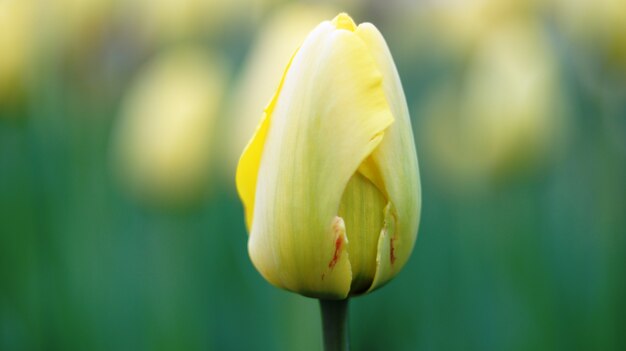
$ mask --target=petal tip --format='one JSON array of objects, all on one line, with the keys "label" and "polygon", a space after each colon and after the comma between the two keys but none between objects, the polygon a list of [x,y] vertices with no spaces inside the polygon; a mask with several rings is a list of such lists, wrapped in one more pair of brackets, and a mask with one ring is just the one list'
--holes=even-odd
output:
[{"label": "petal tip", "polygon": [[350,17],[347,13],[343,12],[339,14],[332,20],[332,24],[337,28],[335,29],[342,29],[347,30],[351,32],[355,31],[357,27],[355,23],[351,17]]}]

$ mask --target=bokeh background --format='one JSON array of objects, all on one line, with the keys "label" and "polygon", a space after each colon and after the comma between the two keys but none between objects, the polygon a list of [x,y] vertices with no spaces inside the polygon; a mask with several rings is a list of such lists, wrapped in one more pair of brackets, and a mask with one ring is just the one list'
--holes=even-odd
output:
[{"label": "bokeh background", "polygon": [[626,350],[626,6],[622,0],[424,0],[305,2],[265,0],[0,0],[0,350],[321,350],[321,333],[317,301],[272,288],[254,269],[247,256],[243,211],[234,187],[234,171],[239,154],[255,128],[292,52],[316,24],[346,10],[359,22],[372,21],[386,37],[398,67],[410,107],[422,177],[423,205],[419,237],[412,257],[402,273],[385,288],[351,302],[351,327],[354,350]]}]

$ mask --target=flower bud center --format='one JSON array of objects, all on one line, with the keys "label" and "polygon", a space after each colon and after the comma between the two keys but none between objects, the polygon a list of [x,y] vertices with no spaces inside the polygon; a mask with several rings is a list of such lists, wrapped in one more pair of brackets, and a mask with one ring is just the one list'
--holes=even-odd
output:
[{"label": "flower bud center", "polygon": [[352,274],[351,294],[358,294],[364,292],[371,286],[376,270],[376,260],[379,236],[384,224],[384,209],[387,201],[384,196],[372,182],[358,172],[353,175],[344,191],[338,215],[344,219],[347,236],[349,240],[348,251]]}]

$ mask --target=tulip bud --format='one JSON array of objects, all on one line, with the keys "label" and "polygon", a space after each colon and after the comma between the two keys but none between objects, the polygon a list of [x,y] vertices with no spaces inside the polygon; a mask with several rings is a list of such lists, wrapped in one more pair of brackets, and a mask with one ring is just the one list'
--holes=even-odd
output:
[{"label": "tulip bud", "polygon": [[248,247],[251,260],[262,276],[275,286],[312,297],[330,299],[340,299],[369,292],[381,286],[395,276],[408,260],[416,239],[421,201],[417,159],[408,110],[399,77],[390,53],[382,36],[372,24],[366,23],[357,26],[347,14],[340,14],[332,22],[326,21],[318,25],[308,36],[288,64],[277,91],[267,107],[259,127],[240,158],[236,179],[238,191],[245,208],[247,226],[250,233]]}]

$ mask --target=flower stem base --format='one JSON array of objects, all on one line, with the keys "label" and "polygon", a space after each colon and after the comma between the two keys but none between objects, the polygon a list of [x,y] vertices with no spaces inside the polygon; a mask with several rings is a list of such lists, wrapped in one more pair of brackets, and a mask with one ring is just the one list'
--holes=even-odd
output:
[{"label": "flower stem base", "polygon": [[349,351],[348,315],[348,299],[342,300],[327,300],[319,299],[322,319],[322,324],[324,347],[324,351]]}]

